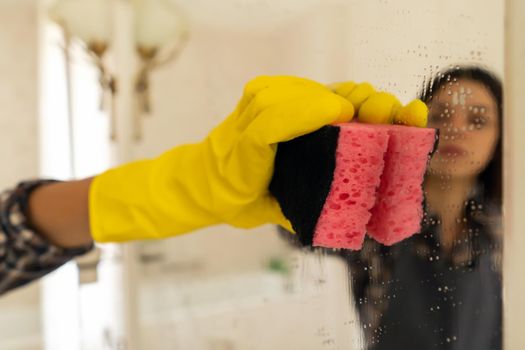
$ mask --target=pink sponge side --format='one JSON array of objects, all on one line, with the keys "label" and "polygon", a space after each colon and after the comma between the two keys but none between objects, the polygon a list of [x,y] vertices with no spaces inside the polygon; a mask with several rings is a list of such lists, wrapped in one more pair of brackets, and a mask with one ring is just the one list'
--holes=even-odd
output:
[{"label": "pink sponge side", "polygon": [[436,129],[422,128],[394,125],[382,125],[377,127],[388,131],[389,135],[388,150],[385,156],[385,162],[381,182],[377,194],[377,201],[371,211],[372,215],[367,226],[368,234],[380,243],[391,245],[400,241],[420,231],[420,225],[423,214],[422,204],[423,198],[422,184],[427,165],[436,140]]},{"label": "pink sponge side", "polygon": [[340,129],[336,153],[336,162],[333,180],[314,232],[313,245],[334,248],[360,249],[363,243],[366,227],[371,216],[370,209],[374,206],[376,194],[384,164],[384,156],[388,145],[389,133],[387,129],[378,128],[373,125],[355,123],[337,124]]}]

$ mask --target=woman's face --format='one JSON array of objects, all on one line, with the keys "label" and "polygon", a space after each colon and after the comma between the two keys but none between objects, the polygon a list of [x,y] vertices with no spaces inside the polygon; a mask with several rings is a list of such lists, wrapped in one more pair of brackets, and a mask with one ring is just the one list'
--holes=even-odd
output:
[{"label": "woman's face", "polygon": [[499,130],[499,121],[497,103],[488,89],[480,83],[470,79],[460,79],[442,85],[439,90],[434,92],[434,97],[429,104],[429,122],[427,126],[440,129],[440,138],[438,148],[431,161],[429,169],[429,174],[455,177],[470,177],[478,175],[486,166],[491,159],[493,152],[498,140]]}]

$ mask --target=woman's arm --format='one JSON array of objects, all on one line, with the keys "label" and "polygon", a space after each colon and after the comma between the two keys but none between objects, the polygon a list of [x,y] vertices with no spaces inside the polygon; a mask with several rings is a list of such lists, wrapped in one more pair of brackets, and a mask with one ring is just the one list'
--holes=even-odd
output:
[{"label": "woman's arm", "polygon": [[56,269],[76,256],[81,255],[92,249],[93,244],[89,236],[89,230],[87,222],[87,191],[89,187],[89,180],[78,181],[62,184],[47,180],[34,180],[20,183],[16,188],[4,191],[0,196],[0,294],[33,281]]},{"label": "woman's arm", "polygon": [[92,238],[90,234],[89,223],[88,198],[89,190],[92,179],[90,178],[84,180],[52,183],[41,186],[32,192],[30,196],[27,211],[27,216],[30,224],[41,236],[52,244],[64,248],[73,248],[87,245],[92,243]]}]

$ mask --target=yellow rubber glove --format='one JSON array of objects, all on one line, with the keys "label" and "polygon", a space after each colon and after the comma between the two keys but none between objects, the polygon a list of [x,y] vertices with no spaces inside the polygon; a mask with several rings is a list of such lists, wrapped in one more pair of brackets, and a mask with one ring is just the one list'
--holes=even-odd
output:
[{"label": "yellow rubber glove", "polygon": [[277,144],[314,131],[327,124],[349,121],[355,112],[352,104],[323,85],[310,80],[292,77],[260,77],[247,84],[236,110],[201,142],[179,146],[154,159],[138,161],[114,168],[94,178],[90,190],[90,225],[93,238],[99,242],[115,242],[142,239],[162,238],[184,233],[203,227],[221,223],[227,223],[236,227],[248,228],[267,223],[275,223],[291,230],[291,225],[282,213],[277,202],[269,193],[268,186],[272,176]]},{"label": "yellow rubber glove", "polygon": [[355,108],[359,121],[367,123],[382,124],[389,124],[393,123],[421,127],[426,127],[427,123],[428,109],[426,105],[419,99],[415,99],[404,107],[395,96],[389,93],[383,92],[376,92],[374,88],[368,83],[357,84],[353,82],[344,82],[342,83],[336,83],[329,86],[330,89],[339,95],[349,100]]}]

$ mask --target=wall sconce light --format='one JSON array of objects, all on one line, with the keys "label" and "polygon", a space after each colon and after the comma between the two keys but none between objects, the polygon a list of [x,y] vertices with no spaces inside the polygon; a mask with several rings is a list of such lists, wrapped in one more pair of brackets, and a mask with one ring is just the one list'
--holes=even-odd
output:
[{"label": "wall sconce light", "polygon": [[134,138],[138,141],[142,138],[142,128],[140,119],[142,115],[148,115],[151,111],[150,89],[149,76],[152,70],[176,59],[181,51],[188,38],[188,33],[186,20],[181,11],[174,5],[172,1],[162,0],[134,0],[135,12],[135,40],[136,50],[140,59],[140,65],[136,80],[135,87],[138,105],[135,110],[136,125]]},{"label": "wall sconce light", "polygon": [[[151,113],[150,87],[149,76],[152,70],[174,60],[179,54],[187,40],[188,34],[186,19],[180,10],[169,0],[132,0],[135,23],[135,46],[140,62],[135,82],[135,91],[137,104],[134,109],[134,138],[137,142],[142,139],[142,129],[141,116]],[[113,98],[117,90],[117,79],[109,72],[104,63],[104,57],[111,45],[111,20],[112,16],[111,3],[106,0],[57,0],[49,10],[49,15],[51,19],[62,27],[66,44],[66,50],[69,50],[69,44],[71,37],[78,40],[92,59],[99,71],[99,81],[102,91],[101,108],[106,109],[107,105],[106,101],[109,94],[110,105],[110,128],[111,140],[115,141],[117,137]]]},{"label": "wall sconce light", "polygon": [[[99,72],[99,81],[102,91],[100,102],[100,109],[105,110],[109,101],[110,106],[109,110],[110,120],[110,136],[112,140],[116,140],[116,125],[115,114],[113,108],[113,97],[116,91],[116,83],[114,78],[105,67],[104,61],[104,57],[109,48],[111,36],[111,12],[107,0],[57,0],[49,10],[49,17],[58,24],[62,28],[64,39],[64,46],[66,61],[66,70],[69,74],[65,79],[72,80],[68,68],[70,64],[70,52],[73,43],[82,46],[97,68]],[[72,122],[72,116],[69,117],[70,123]],[[70,99],[69,104],[73,103]],[[67,94],[71,94],[70,90]]]}]

